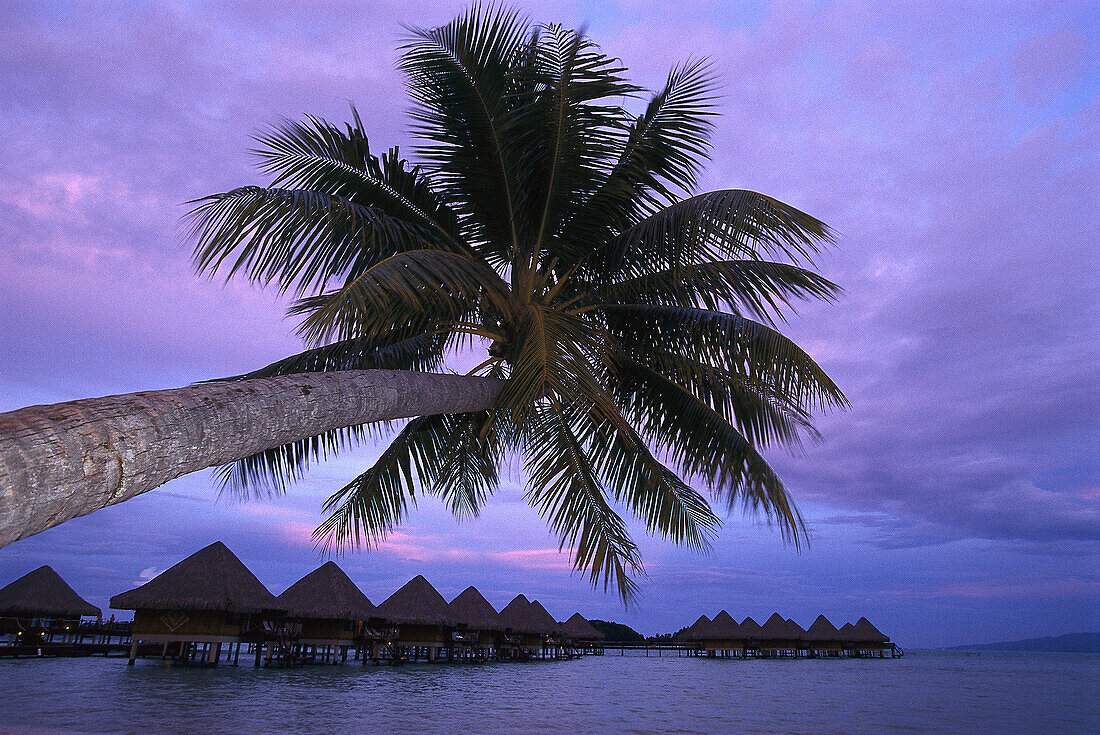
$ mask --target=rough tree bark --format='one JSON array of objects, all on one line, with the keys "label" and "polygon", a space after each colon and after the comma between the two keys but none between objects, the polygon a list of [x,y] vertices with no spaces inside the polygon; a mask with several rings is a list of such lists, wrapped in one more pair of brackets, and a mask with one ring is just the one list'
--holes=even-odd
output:
[{"label": "rough tree bark", "polygon": [[207,383],[179,389],[143,392],[25,408],[0,415],[0,546],[153,489],[170,480],[198,470],[235,461],[264,450],[336,429],[369,422],[433,414],[484,410],[492,405],[500,389],[500,381],[479,377],[381,370],[363,370],[304,374],[221,383]]}]

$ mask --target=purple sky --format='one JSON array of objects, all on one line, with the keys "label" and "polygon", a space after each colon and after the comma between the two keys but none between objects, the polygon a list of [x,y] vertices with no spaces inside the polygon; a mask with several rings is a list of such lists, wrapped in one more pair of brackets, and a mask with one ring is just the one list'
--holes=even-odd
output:
[{"label": "purple sky", "polygon": [[[755,188],[827,220],[841,235],[820,269],[848,291],[838,306],[806,307],[786,328],[846,390],[854,409],[819,422],[826,441],[799,456],[771,455],[808,517],[813,545],[801,554],[783,546],[777,533],[733,515],[709,557],[696,556],[638,532],[648,570],[638,605],[629,611],[576,576],[539,518],[522,501],[522,478],[512,478],[478,520],[458,523],[430,500],[380,550],[349,554],[339,562],[377,603],[418,572],[449,597],[475,583],[498,608],[520,591],[538,598],[561,620],[574,612],[626,622],[645,632],[670,631],[721,609],[762,620],[775,609],[805,625],[822,611],[838,624],[865,614],[905,647],[934,646],[1100,629],[1100,294],[1100,5],[1094,2],[960,3],[737,3],[530,2],[535,20],[582,26],[652,89],[674,63],[694,55],[711,55],[725,84],[715,154],[702,186]],[[262,180],[249,166],[250,135],[271,122],[309,112],[342,122],[350,100],[360,108],[377,148],[399,143],[411,151],[402,78],[393,68],[402,25],[446,22],[461,5],[439,2],[270,2],[259,15],[252,3],[124,2],[93,4],[8,3],[0,41],[0,409],[134,390],[173,387],[254,368],[301,349],[274,293],[194,277],[180,223],[186,199]],[[276,594],[322,561],[309,540],[324,498],[368,465],[379,450],[369,445],[318,468],[287,497],[263,502],[218,501],[210,475],[198,474],[0,550],[0,585],[47,562],[97,606],[215,539],[223,539]]]}]

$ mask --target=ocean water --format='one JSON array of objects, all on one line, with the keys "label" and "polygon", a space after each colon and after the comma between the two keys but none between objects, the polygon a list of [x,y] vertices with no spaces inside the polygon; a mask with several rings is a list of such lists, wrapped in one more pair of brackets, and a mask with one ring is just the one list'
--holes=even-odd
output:
[{"label": "ocean water", "polygon": [[919,652],[894,660],[720,660],[611,654],[570,661],[485,664],[418,664],[395,667],[352,664],[291,669],[189,668],[149,659],[129,668],[123,658],[1,660],[0,666],[0,733],[352,733],[493,733],[497,732],[624,733],[845,733],[920,732],[985,733],[1100,733],[1100,655]]}]

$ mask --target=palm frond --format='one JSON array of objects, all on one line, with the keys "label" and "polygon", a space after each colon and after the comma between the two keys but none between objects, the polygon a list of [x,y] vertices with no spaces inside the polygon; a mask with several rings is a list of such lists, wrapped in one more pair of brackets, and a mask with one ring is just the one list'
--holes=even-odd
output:
[{"label": "palm frond", "polygon": [[649,533],[657,533],[674,542],[696,551],[709,551],[711,540],[721,524],[704,498],[674,472],[654,457],[642,438],[633,429],[626,431],[596,419],[597,438],[592,447],[592,458],[605,485],[612,490],[615,500],[629,506],[636,517],[644,522]]},{"label": "palm frond", "polygon": [[689,356],[664,350],[651,349],[642,351],[613,351],[612,362],[621,363],[625,359],[637,361],[688,391],[719,414],[724,420],[734,425],[757,447],[782,445],[795,449],[801,447],[804,434],[815,440],[820,436],[811,423],[809,412],[776,391],[764,381],[747,374],[738,374]]},{"label": "palm frond", "polygon": [[574,212],[561,238],[568,247],[584,257],[590,256],[594,247],[635,224],[639,216],[674,200],[676,191],[691,192],[695,187],[698,170],[709,155],[711,132],[713,128],[716,82],[712,68],[707,60],[701,59],[673,68],[664,87],[652,97],[645,112],[630,122],[613,167],[599,188]]},{"label": "palm frond", "polygon": [[419,150],[423,158],[433,166],[438,184],[459,212],[471,241],[479,242],[486,258],[494,265],[506,265],[521,241],[519,233],[526,228],[516,204],[519,169],[515,146],[507,131],[514,104],[513,62],[523,53],[529,30],[528,22],[512,9],[474,6],[450,23],[434,29],[411,29],[411,36],[402,47],[401,69],[407,74],[409,91],[418,104],[412,111],[417,134],[427,141]]},{"label": "palm frond", "polygon": [[293,313],[307,315],[301,326],[301,334],[314,343],[326,341],[334,336],[343,340],[358,335],[374,339],[394,329],[422,322],[432,323],[454,321],[479,308],[508,313],[511,307],[507,286],[493,270],[484,263],[458,254],[434,250],[414,250],[396,254],[374,265],[335,291],[300,300],[292,309]]},{"label": "palm frond", "polygon": [[353,121],[342,130],[322,119],[307,115],[304,121],[284,121],[256,139],[259,146],[253,152],[260,158],[260,169],[273,176],[272,187],[285,186],[312,190],[373,207],[419,228],[427,239],[442,248],[466,252],[457,216],[446,200],[435,191],[418,167],[410,168],[394,147],[379,157],[371,153],[365,129],[358,111],[352,106]]},{"label": "palm frond", "polygon": [[619,367],[616,388],[626,414],[638,422],[643,434],[660,446],[687,476],[702,478],[731,511],[739,502],[746,513],[761,514],[777,523],[784,537],[798,548],[805,537],[804,522],[778,475],[745,437],[711,407],[683,387],[638,362],[625,358]]},{"label": "palm frond", "polygon": [[730,259],[770,260],[777,259],[812,262],[812,257],[832,242],[832,234],[825,224],[800,210],[761,194],[743,190],[720,190],[698,195],[656,212],[613,239],[608,245],[601,272],[614,279],[635,278],[656,270],[677,269],[693,264]]},{"label": "palm frond", "polygon": [[785,321],[785,309],[793,309],[792,301],[818,299],[832,302],[842,290],[835,283],[808,269],[792,264],[758,260],[723,260],[706,262],[648,273],[605,286],[599,296],[613,303],[659,304],[688,307],[702,306],[711,311],[732,310],[736,313],[747,313],[771,323],[777,319]]},{"label": "palm frond", "polygon": [[225,273],[227,279],[242,271],[251,281],[264,285],[275,283],[281,292],[292,291],[298,294],[324,287],[329,280],[360,272],[378,260],[398,252],[430,244],[419,229],[376,208],[359,204],[348,199],[307,189],[263,188],[249,186],[202,198],[189,214],[191,233],[197,242],[193,257],[197,271],[212,275],[228,264]]},{"label": "palm frond", "polygon": [[790,405],[805,411],[848,407],[848,402],[840,389],[818,364],[792,340],[771,327],[738,315],[701,309],[650,304],[608,304],[601,309],[608,317],[610,329],[625,352],[637,354],[652,348],[692,356],[706,355],[708,362],[738,375],[744,375],[762,383],[775,396],[780,396]]},{"label": "palm frond", "polygon": [[561,548],[572,548],[574,569],[586,574],[593,586],[602,581],[605,590],[613,583],[624,602],[629,602],[636,593],[637,585],[631,575],[644,573],[636,545],[630,537],[624,522],[609,504],[588,452],[570,424],[578,415],[569,416],[569,408],[553,399],[535,408],[526,434],[527,466],[529,477],[528,499],[561,539]]},{"label": "palm frond", "polygon": [[520,248],[513,262],[513,283],[521,282],[527,271],[537,270],[545,252],[546,259],[562,257],[556,250],[556,235],[565,219],[598,188],[607,175],[607,162],[612,159],[620,132],[622,112],[617,100],[639,90],[621,77],[624,68],[583,34],[555,25],[546,25],[533,43],[533,52],[522,70],[525,92],[512,120],[515,140],[523,154],[520,160],[519,208],[531,211],[525,217],[533,226],[530,244]]}]

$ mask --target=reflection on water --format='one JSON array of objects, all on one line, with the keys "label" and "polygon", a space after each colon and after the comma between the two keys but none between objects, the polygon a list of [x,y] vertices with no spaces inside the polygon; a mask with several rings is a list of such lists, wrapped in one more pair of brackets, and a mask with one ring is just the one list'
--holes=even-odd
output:
[{"label": "reflection on water", "polygon": [[897,731],[922,732],[1095,732],[1100,724],[1100,656],[1057,654],[982,654],[916,652],[897,660],[712,660],[695,658],[589,657],[575,661],[385,667],[352,665],[260,670],[249,667],[185,668],[149,659],[129,668],[123,659],[0,660],[0,732],[188,733],[257,731],[331,734],[356,731],[405,733],[460,732],[773,732],[840,733]]}]

